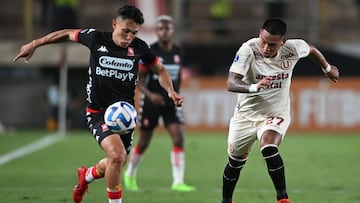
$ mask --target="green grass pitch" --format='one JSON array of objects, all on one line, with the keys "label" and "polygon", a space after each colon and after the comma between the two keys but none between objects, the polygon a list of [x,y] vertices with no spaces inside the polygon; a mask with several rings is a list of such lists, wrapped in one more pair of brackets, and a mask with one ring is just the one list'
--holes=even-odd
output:
[{"label": "green grass pitch", "polygon": [[[353,134],[323,134],[307,133],[301,134],[289,133],[280,148],[285,164],[288,192],[293,203],[307,203],[311,202],[324,203],[360,203],[360,163],[359,159],[360,151],[360,136]],[[178,203],[221,203],[222,172],[227,161],[226,148],[226,133],[188,133],[186,135],[186,170],[185,179],[187,183],[196,187],[198,191],[189,193],[178,193],[170,191],[171,179],[170,156],[171,142],[166,133],[156,133],[138,171],[138,184],[141,189],[139,192],[123,191],[123,203],[163,203],[167,202]],[[45,148],[22,157],[0,165],[0,203],[18,202],[25,203],[61,203],[72,202],[72,189],[76,182],[76,170],[79,165],[91,166],[103,157],[103,153],[91,136],[87,131],[70,132],[61,140]],[[259,147],[255,146],[242,173],[234,194],[235,203],[275,203],[275,193],[266,170],[266,166],[259,152]],[[3,155],[41,138],[48,133],[44,131],[29,131],[23,130],[0,136],[0,159]],[[104,180],[97,180],[89,186],[89,191],[84,198],[83,203],[102,202],[107,202]]]}]

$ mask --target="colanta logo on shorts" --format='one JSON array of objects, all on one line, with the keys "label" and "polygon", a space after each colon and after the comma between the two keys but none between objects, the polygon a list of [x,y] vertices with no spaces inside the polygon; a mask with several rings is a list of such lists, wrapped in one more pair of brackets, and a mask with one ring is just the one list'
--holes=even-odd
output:
[{"label": "colanta logo on shorts", "polygon": [[127,71],[131,70],[134,66],[134,64],[132,60],[120,58],[113,57],[107,56],[103,56],[99,58],[99,63],[102,67],[109,68],[119,70]]}]

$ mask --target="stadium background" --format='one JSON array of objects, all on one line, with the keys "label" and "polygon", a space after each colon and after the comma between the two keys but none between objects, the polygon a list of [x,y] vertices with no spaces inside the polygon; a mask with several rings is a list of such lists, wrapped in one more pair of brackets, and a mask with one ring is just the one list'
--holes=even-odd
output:
[{"label": "stadium background", "polygon": [[[182,93],[186,99],[184,110],[188,129],[201,130],[226,130],[235,102],[235,95],[227,92],[225,88],[226,75],[234,54],[243,41],[256,35],[268,11],[268,1],[258,0],[229,0],[230,9],[221,17],[225,17],[220,26],[214,22],[214,13],[209,12],[214,0],[189,0],[177,1],[155,0],[132,1],[108,0],[104,1],[88,0],[80,0],[76,9],[79,27],[86,28],[91,26],[99,30],[111,30],[112,13],[123,3],[132,3],[138,5],[144,13],[146,21],[139,35],[151,43],[154,39],[152,25],[157,15],[166,13],[176,17],[176,41],[183,46],[186,54],[184,77],[186,77]],[[317,65],[307,59],[301,60],[295,69],[292,95],[294,104],[293,109],[293,124],[290,130],[295,131],[348,131],[357,132],[360,128],[360,113],[358,109],[360,101],[359,67],[360,57],[360,12],[358,0],[318,0],[294,1],[285,1],[284,19],[288,22],[288,37],[303,38],[314,44],[322,50],[331,63],[335,64],[340,68],[341,80],[335,85],[328,82]],[[0,104],[0,121],[6,129],[37,128],[45,128],[49,112],[46,94],[47,89],[59,76],[59,68],[64,61],[62,56],[64,45],[50,45],[39,49],[28,64],[11,62],[22,44],[51,31],[52,9],[52,1],[34,0],[3,1],[0,16],[0,89],[1,93]],[[84,128],[84,111],[85,85],[87,78],[88,49],[76,44],[66,44],[67,85],[70,90],[68,108],[68,129]]]}]

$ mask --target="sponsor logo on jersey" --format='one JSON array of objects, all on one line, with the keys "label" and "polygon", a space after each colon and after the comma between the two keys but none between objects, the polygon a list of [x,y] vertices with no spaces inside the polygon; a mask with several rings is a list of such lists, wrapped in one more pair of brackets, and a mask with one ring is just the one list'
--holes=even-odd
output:
[{"label": "sponsor logo on jersey", "polygon": [[134,64],[132,60],[128,59],[119,58],[108,56],[101,56],[99,60],[99,64],[103,67],[119,70],[127,71],[131,70],[134,66]]},{"label": "sponsor logo on jersey", "polygon": [[295,53],[291,52],[288,53],[284,55],[281,55],[280,58],[283,59],[288,59],[295,56]]},{"label": "sponsor logo on jersey", "polygon": [[88,34],[96,30],[96,29],[91,28],[89,29],[84,29],[80,31],[80,33],[84,33]]},{"label": "sponsor logo on jersey", "polygon": [[105,53],[108,53],[108,51],[106,47],[107,46],[101,46],[101,47],[97,49],[97,51]]},{"label": "sponsor logo on jersey", "polygon": [[107,69],[99,67],[96,67],[96,75],[104,76],[105,77],[114,78],[118,79],[122,81],[127,81],[125,80],[131,81],[135,78],[135,74],[130,72],[123,72],[118,70],[112,69]]}]

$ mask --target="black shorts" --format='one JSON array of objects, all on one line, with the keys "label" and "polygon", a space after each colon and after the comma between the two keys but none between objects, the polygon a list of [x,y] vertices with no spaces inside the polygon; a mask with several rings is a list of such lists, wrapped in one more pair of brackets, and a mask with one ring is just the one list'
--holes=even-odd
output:
[{"label": "black shorts", "polygon": [[[104,138],[114,133],[105,125],[104,120],[104,112],[100,112],[94,113],[87,112],[86,114],[87,120],[87,124],[93,136],[98,143],[100,146],[100,144]],[[130,151],[132,144],[134,132],[134,130],[126,134],[120,135],[119,135],[121,139],[128,155]]]},{"label": "black shorts", "polygon": [[141,130],[152,130],[157,126],[159,122],[159,118],[162,117],[165,127],[169,124],[175,123],[182,124],[184,123],[184,119],[183,114],[181,107],[176,107],[172,101],[166,102],[166,104],[162,106],[155,106],[146,98],[142,100],[140,108],[140,115],[139,119],[140,127]]}]

